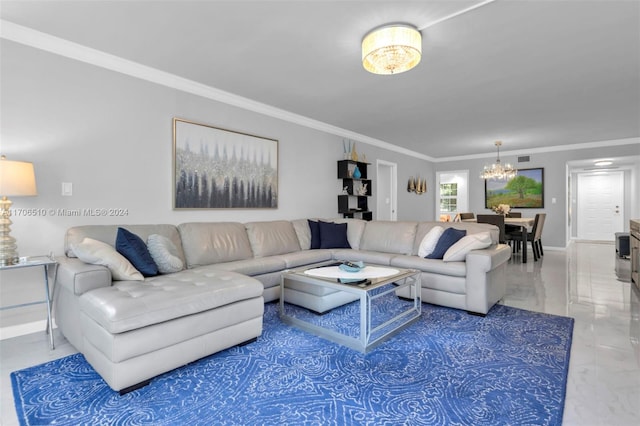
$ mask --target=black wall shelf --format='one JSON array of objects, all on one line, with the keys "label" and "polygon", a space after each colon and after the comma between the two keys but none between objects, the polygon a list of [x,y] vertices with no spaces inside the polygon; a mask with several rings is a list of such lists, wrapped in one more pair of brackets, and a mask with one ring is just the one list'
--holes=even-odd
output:
[{"label": "black wall shelf", "polygon": [[[343,194],[338,195],[338,213],[343,215],[346,218],[360,218],[366,220],[372,220],[372,213],[369,209],[368,204],[368,198],[372,193],[372,180],[367,178],[367,169],[368,163],[361,162],[350,160],[339,160],[337,163],[337,177],[342,180]],[[360,172],[360,178],[354,178],[353,175],[356,166]]]}]

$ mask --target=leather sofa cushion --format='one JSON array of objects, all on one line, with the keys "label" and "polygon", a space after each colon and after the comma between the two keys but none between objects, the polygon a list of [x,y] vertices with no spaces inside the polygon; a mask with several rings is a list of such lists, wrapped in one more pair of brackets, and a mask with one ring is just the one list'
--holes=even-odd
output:
[{"label": "leather sofa cushion", "polygon": [[86,318],[86,314],[82,314],[83,321],[81,325],[85,339],[113,362],[117,363],[193,339],[206,335],[214,331],[237,325],[263,315],[264,309],[264,301],[260,298],[253,298],[236,303],[186,316],[169,321],[130,331],[125,333],[111,334],[97,323]]},{"label": "leather sofa cushion", "polygon": [[180,259],[184,262],[185,260],[183,250],[182,242],[176,226],[167,224],[157,224],[155,225],[88,225],[73,227],[68,229],[65,235],[65,243],[64,247],[65,253],[68,257],[76,257],[71,248],[71,244],[78,244],[82,242],[85,237],[104,242],[115,248],[118,228],[121,227],[126,229],[139,237],[145,242],[151,234],[158,234],[169,238],[177,248]]},{"label": "leather sofa cushion", "polygon": [[382,265],[390,265],[391,259],[397,255],[388,253],[373,251],[358,250],[338,249],[333,251],[333,259],[341,261],[362,261],[369,264]]},{"label": "leather sofa cushion", "polygon": [[301,250],[299,240],[293,225],[290,221],[270,221],[266,222],[250,222],[245,224],[247,234],[250,242],[254,257],[258,258],[294,252]]},{"label": "leather sofa cushion", "polygon": [[354,249],[360,249],[361,240],[366,226],[369,222],[361,219],[345,218],[340,218],[332,220],[332,222],[337,223],[347,223],[347,239],[351,248]]},{"label": "leather sofa cushion", "polygon": [[199,222],[179,224],[178,229],[184,245],[184,252],[188,268],[253,258],[252,248],[244,224],[233,222]]},{"label": "leather sofa cushion", "polygon": [[359,247],[361,250],[400,254],[412,254],[416,231],[417,223],[413,222],[372,221],[366,224]]},{"label": "leather sofa cushion", "polygon": [[[292,220],[291,222],[298,238],[299,245],[301,250],[309,250],[311,246],[311,233],[308,222],[309,219],[302,219]],[[318,220],[316,219],[310,219],[313,220]]]},{"label": "leather sofa cushion", "polygon": [[286,262],[279,256],[275,256],[271,257],[246,259],[228,262],[219,263],[212,265],[199,267],[198,269],[216,269],[235,272],[251,276],[261,275],[267,273],[281,271],[286,268]]},{"label": "leather sofa cushion", "polygon": [[237,273],[209,268],[198,268],[167,275],[161,275],[149,278],[144,281],[124,281],[116,283],[110,287],[96,289],[82,295],[79,300],[81,311],[112,334],[121,333],[227,305],[235,302],[262,296],[263,285],[256,279]]},{"label": "leather sofa cushion", "polygon": [[421,271],[442,275],[461,277],[466,277],[467,272],[466,263],[464,262],[445,262],[440,259],[431,259],[421,258],[417,256],[411,256],[402,255],[391,258],[390,265],[392,266],[409,269],[417,269]]},{"label": "leather sofa cushion", "polygon": [[293,268],[328,261],[332,259],[332,249],[317,249],[315,250],[306,250],[287,254],[279,256],[280,258],[284,260],[287,268]]}]

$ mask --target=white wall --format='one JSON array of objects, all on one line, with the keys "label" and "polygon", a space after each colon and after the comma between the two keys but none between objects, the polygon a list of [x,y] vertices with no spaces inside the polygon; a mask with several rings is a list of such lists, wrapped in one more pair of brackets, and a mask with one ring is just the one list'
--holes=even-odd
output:
[{"label": "white wall", "polygon": [[[0,151],[10,159],[34,162],[39,196],[14,199],[12,235],[17,238],[20,255],[62,254],[64,233],[71,226],[89,224],[181,223],[191,221],[252,221],[314,217],[337,217],[337,196],[341,190],[336,171],[336,161],[342,158],[342,137],[245,110],[11,42],[2,39],[1,50]],[[277,209],[248,210],[172,210],[172,120],[173,116],[215,126],[279,140],[279,204]],[[358,142],[358,152],[366,154],[368,163],[380,159],[397,163],[399,167],[399,220],[433,219],[433,197],[409,197],[402,187],[410,174],[432,175],[432,166],[426,161]],[[19,293],[29,300],[43,300],[40,273],[2,272],[0,276],[4,297],[0,304],[19,303],[14,297]],[[96,216],[64,217],[57,213],[61,209],[125,209],[125,216]],[[3,325],[33,320],[14,313],[3,312]],[[61,182],[73,182],[73,195],[69,198],[61,195]],[[42,305],[31,316],[42,320]],[[25,209],[35,209],[36,216],[25,216]],[[370,201],[371,207],[376,205],[375,195]]]},{"label": "white wall", "polygon": [[[96,67],[9,42],[2,41],[2,116],[1,151],[10,159],[33,161],[36,171],[39,196],[31,198],[14,198],[13,234],[19,241],[22,253],[62,253],[63,233],[70,226],[81,224],[136,223],[166,222],[175,224],[195,220],[236,221],[287,219],[311,216],[336,217],[339,182],[336,178],[336,161],[342,157],[342,138],[160,86]],[[228,129],[241,131],[279,140],[279,209],[178,211],[172,210],[172,118],[176,116]],[[399,163],[403,169],[432,171],[428,162],[358,142],[359,154],[365,153],[370,163],[378,158]],[[50,211],[86,208],[118,208],[127,210],[125,217],[63,217]],[[408,201],[400,209],[403,219],[429,217],[415,214],[415,205]],[[61,182],[73,182],[73,197],[61,196]],[[26,217],[21,209],[44,209],[34,217]]]}]

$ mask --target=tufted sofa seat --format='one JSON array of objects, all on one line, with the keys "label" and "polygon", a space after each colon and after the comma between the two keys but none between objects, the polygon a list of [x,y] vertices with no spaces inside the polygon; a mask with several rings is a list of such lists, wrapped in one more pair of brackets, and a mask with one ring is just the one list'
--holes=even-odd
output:
[{"label": "tufted sofa seat", "polygon": [[232,341],[240,343],[256,337],[256,331],[261,329],[261,320],[264,304],[261,298],[262,286],[253,279],[237,273],[217,270],[185,270],[168,277],[164,276],[152,277],[143,283],[136,281],[126,281],[113,286],[96,289],[80,299],[82,333],[85,337],[84,354],[87,359],[108,383],[113,383],[115,388],[124,388],[141,382],[165,371],[164,365],[170,360],[170,365],[182,365],[228,347],[229,337],[234,336]]},{"label": "tufted sofa seat", "polygon": [[[69,342],[78,350],[113,389],[124,393],[148,382],[152,377],[219,351],[257,338],[262,333],[262,316],[264,311],[263,286],[259,281],[246,275],[205,266],[201,268],[187,269],[172,274],[149,277],[142,281],[113,281],[109,270],[103,266],[86,264],[74,257],[71,246],[86,237],[97,239],[115,246],[117,226],[85,226],[68,229],[65,245],[67,257],[61,258],[54,300],[56,323]],[[182,250],[177,227],[170,225],[133,225],[126,228],[145,239],[153,233],[169,237]]]}]

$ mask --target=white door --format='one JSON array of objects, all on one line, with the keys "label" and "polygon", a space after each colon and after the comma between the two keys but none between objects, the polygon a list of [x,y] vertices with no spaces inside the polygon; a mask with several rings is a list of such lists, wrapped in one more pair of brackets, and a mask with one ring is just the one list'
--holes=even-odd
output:
[{"label": "white door", "polygon": [[577,239],[607,241],[614,241],[616,232],[622,232],[624,228],[623,222],[624,202],[624,173],[620,172],[606,172],[578,174],[577,191]]},{"label": "white door", "polygon": [[376,191],[377,203],[376,220],[382,220],[393,221],[397,220],[397,165],[383,160],[377,160],[376,166],[377,170],[376,183]]}]

